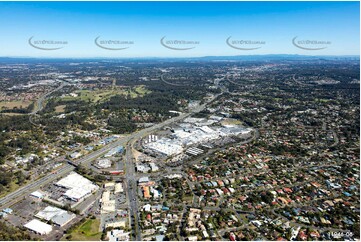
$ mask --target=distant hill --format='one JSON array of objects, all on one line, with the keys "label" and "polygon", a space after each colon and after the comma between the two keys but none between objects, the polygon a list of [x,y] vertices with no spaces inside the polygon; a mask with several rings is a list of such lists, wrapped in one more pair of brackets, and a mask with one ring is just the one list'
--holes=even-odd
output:
[{"label": "distant hill", "polygon": [[144,61],[148,60],[153,61],[243,61],[267,61],[298,60],[360,60],[360,56],[355,55],[333,56],[312,56],[308,55],[286,54],[270,54],[268,55],[248,55],[226,56],[215,56],[193,57],[181,57],[177,58],[173,57],[160,57],[128,58],[109,58],[105,57],[89,58],[45,58],[23,57],[0,57],[0,63],[13,63],[50,62],[79,62],[102,61],[128,61]]}]

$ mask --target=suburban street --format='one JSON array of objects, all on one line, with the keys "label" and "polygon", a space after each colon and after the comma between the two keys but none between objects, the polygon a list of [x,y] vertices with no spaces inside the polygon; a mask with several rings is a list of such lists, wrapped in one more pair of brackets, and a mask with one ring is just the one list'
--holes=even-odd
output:
[{"label": "suburban street", "polygon": [[134,162],[135,161],[132,153],[132,149],[134,142],[156,130],[181,120],[189,116],[194,113],[200,112],[208,106],[206,105],[210,103],[219,96],[217,95],[203,105],[200,105],[193,110],[187,113],[184,113],[178,116],[165,121],[161,123],[148,128],[142,130],[136,133],[129,137],[126,144],[125,169],[126,188],[128,196],[129,207],[131,218],[131,222],[134,226],[135,236],[135,240],[140,241],[141,239],[141,233],[138,216],[139,212],[139,207],[137,193],[137,180]]},{"label": "suburban street", "polygon": [[[210,100],[206,103],[195,108],[191,111],[187,113],[183,113],[176,117],[167,120],[163,122],[147,128],[138,131],[128,136],[122,137],[116,141],[109,144],[75,161],[78,164],[87,164],[98,157],[104,154],[110,150],[120,145],[124,145],[123,146],[129,142],[134,141],[156,130],[173,123],[181,120],[189,116],[194,113],[200,112],[211,102],[219,96],[217,95]],[[2,209],[8,207],[13,204],[20,200],[34,191],[47,184],[66,175],[75,169],[75,167],[69,164],[64,164],[64,166],[58,170],[56,174],[48,174],[20,188],[15,191],[8,194],[0,199],[0,208]],[[127,184],[134,184],[134,177],[130,173],[135,172],[133,162],[131,162],[132,158],[127,155],[126,168],[127,172],[126,174],[127,180]],[[136,197],[133,193],[130,204],[132,204],[134,197],[136,201]]]}]

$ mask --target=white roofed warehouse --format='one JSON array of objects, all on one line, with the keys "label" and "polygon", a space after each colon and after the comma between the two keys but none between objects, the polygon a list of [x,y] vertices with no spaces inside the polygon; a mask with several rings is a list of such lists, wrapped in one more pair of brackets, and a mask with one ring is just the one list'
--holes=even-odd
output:
[{"label": "white roofed warehouse", "polygon": [[38,234],[43,235],[49,234],[52,230],[52,226],[40,221],[36,219],[34,219],[24,225],[24,227]]},{"label": "white roofed warehouse", "polygon": [[55,185],[68,189],[64,194],[65,197],[76,202],[80,201],[93,192],[99,189],[99,187],[89,180],[78,174],[72,171],[69,175],[58,181]]},{"label": "white roofed warehouse", "polygon": [[38,219],[43,219],[47,221],[51,221],[55,224],[61,227],[64,226],[73,220],[76,216],[75,214],[71,213],[68,212],[59,208],[54,207],[50,206],[47,206],[46,208],[36,214],[35,217],[40,218]]}]

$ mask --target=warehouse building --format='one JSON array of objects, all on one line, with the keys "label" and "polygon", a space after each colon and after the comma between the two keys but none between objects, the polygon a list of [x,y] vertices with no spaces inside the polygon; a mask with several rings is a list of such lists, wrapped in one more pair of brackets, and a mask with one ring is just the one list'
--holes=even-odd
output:
[{"label": "warehouse building", "polygon": [[50,206],[47,206],[45,209],[37,213],[35,216],[36,217],[40,219],[43,219],[47,221],[51,221],[55,224],[61,227],[64,226],[73,220],[76,216],[75,214],[71,213],[68,212],[59,208]]},{"label": "warehouse building", "polygon": [[115,187],[114,193],[120,193],[124,192],[123,186],[122,183],[117,183],[116,182]]},{"label": "warehouse building", "polygon": [[24,227],[38,234],[43,235],[49,234],[52,230],[52,226],[40,221],[36,219],[34,219],[24,225]]},{"label": "warehouse building", "polygon": [[116,147],[112,149],[106,154],[105,153],[104,157],[110,157],[115,155],[120,154],[123,152],[124,148],[123,146],[120,146]]},{"label": "warehouse building", "polygon": [[109,168],[112,166],[112,162],[108,159],[101,159],[99,160],[98,160],[95,166],[100,169],[104,169]]},{"label": "warehouse building", "polygon": [[76,202],[80,201],[89,195],[93,192],[99,189],[100,188],[89,180],[78,174],[72,171],[69,175],[58,181],[55,185],[68,189],[64,194],[65,197],[71,200]]},{"label": "warehouse building", "polygon": [[180,145],[171,140],[166,138],[161,138],[163,139],[159,139],[158,141],[147,144],[146,148],[147,148],[152,151],[158,153],[162,155],[169,156],[178,154],[182,152],[183,151],[183,147]]},{"label": "warehouse building", "polygon": [[30,196],[36,198],[41,199],[45,196],[40,192],[39,191],[35,191],[31,193]]}]

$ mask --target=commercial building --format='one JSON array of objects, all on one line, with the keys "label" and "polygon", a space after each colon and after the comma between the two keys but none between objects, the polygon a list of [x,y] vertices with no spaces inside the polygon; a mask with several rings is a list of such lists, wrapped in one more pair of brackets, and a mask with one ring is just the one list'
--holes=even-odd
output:
[{"label": "commercial building", "polygon": [[51,221],[55,224],[61,227],[64,226],[73,220],[76,216],[75,214],[71,213],[68,212],[59,208],[50,206],[47,206],[45,209],[37,213],[35,216],[36,217],[40,219],[43,219],[47,221]]},{"label": "commercial building", "polygon": [[115,186],[114,193],[120,193],[124,192],[124,190],[122,184],[123,183],[116,183]]},{"label": "commercial building", "polygon": [[148,172],[152,169],[151,168],[145,165],[137,163],[136,166],[137,173],[138,172],[146,173]]},{"label": "commercial building", "polygon": [[83,155],[79,152],[75,152],[70,155],[70,156],[72,159],[76,159],[82,156]]},{"label": "commercial building", "polygon": [[90,194],[100,188],[89,180],[78,174],[72,171],[69,175],[62,179],[58,181],[55,185],[68,189],[64,194],[65,197],[76,202],[77,202],[83,199]]},{"label": "commercial building", "polygon": [[160,169],[158,167],[155,163],[151,162],[150,164],[149,162],[149,165],[151,169],[152,172],[156,172]]},{"label": "commercial building", "polygon": [[24,227],[38,234],[43,235],[49,234],[52,230],[52,226],[40,221],[36,219],[34,219],[24,225]]},{"label": "commercial building", "polygon": [[130,237],[130,235],[129,237],[130,232],[124,232],[124,230],[110,230],[112,231],[108,231],[107,234],[108,241],[129,241]]},{"label": "commercial building", "polygon": [[149,177],[141,177],[140,179],[139,177],[138,184],[141,185],[145,185],[150,182]]},{"label": "commercial building", "polygon": [[[238,135],[243,135],[248,134],[253,130],[249,128],[245,128],[235,125],[226,125],[214,127],[210,127],[206,125],[198,126],[195,124],[186,123],[182,123],[178,125],[182,128],[175,129],[168,139],[163,137],[152,142],[147,142],[144,146],[145,150],[151,152],[164,156],[172,156],[177,155],[183,153],[186,148],[192,145],[205,144],[208,146],[207,143],[221,139],[229,136]],[[187,150],[186,153],[193,155],[198,155],[204,152],[202,150],[194,147]]]},{"label": "commercial building", "polygon": [[34,192],[30,194],[30,196],[40,199],[41,199],[45,196],[40,192],[38,191],[34,191]]},{"label": "commercial building", "polygon": [[115,183],[113,182],[108,182],[104,184],[104,188],[113,188],[115,185]]},{"label": "commercial building", "polygon": [[[111,192],[109,191],[104,191],[102,195],[102,197],[100,201],[101,203],[101,214],[112,213],[114,213],[116,209],[115,206],[115,200],[111,200]],[[115,185],[111,186],[114,187],[114,186]],[[110,184],[109,182],[108,184]],[[112,184],[114,184],[113,182]]]},{"label": "commercial building", "polygon": [[122,153],[124,149],[123,146],[119,146],[117,147],[116,147],[112,149],[106,154],[105,153],[104,157],[109,157],[113,156],[117,154],[121,154]]},{"label": "commercial building", "polygon": [[121,228],[121,227],[125,228],[126,226],[126,220],[124,219],[121,220],[113,222],[110,222],[105,224],[105,228],[111,227],[114,228]]},{"label": "commercial building", "polygon": [[173,141],[169,139],[165,138],[161,138],[155,142],[149,143],[145,147],[152,151],[158,153],[162,155],[169,156],[178,154],[182,152],[183,151],[183,147],[181,145],[177,144]]},{"label": "commercial building", "polygon": [[115,211],[115,200],[109,200],[107,201],[102,201],[101,208],[101,214],[114,213]]},{"label": "commercial building", "polygon": [[108,159],[101,159],[97,161],[96,166],[98,168],[103,169],[110,168],[112,164],[112,162]]}]

